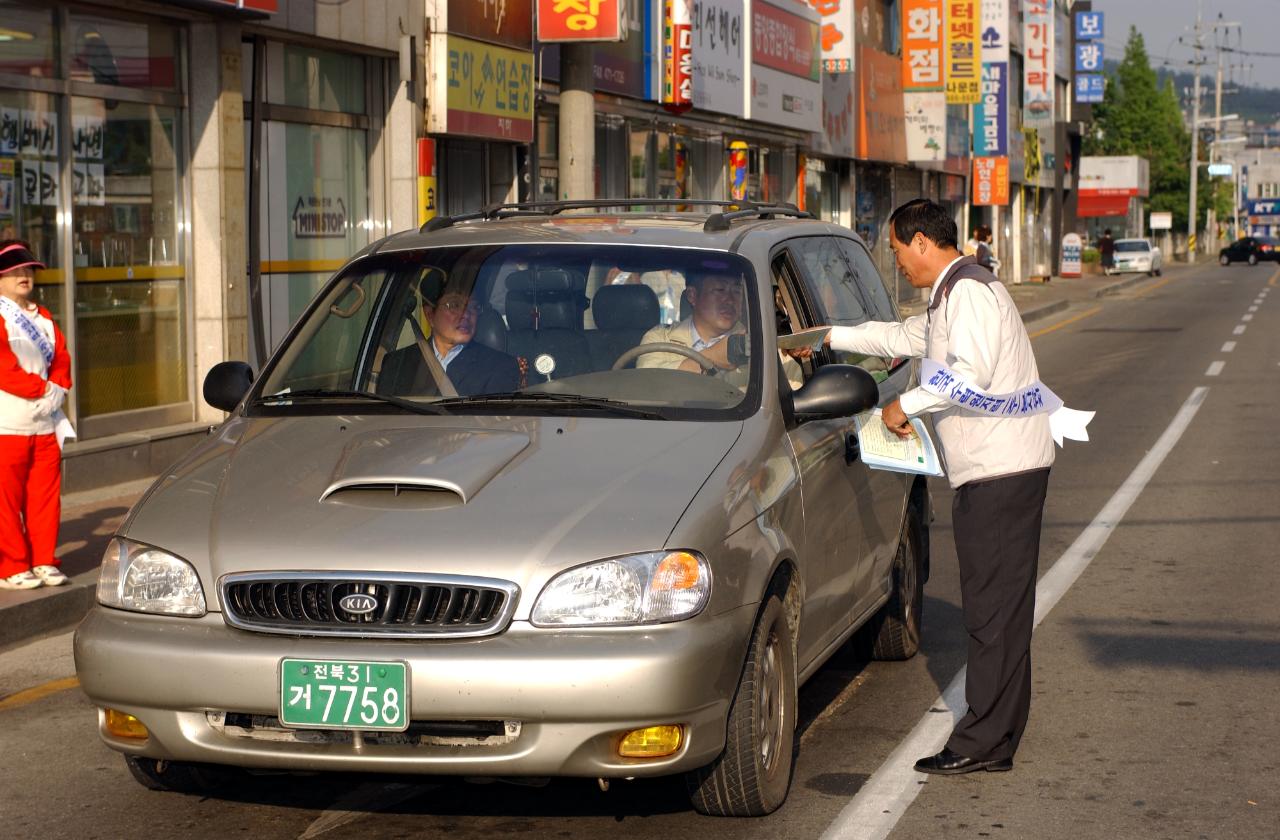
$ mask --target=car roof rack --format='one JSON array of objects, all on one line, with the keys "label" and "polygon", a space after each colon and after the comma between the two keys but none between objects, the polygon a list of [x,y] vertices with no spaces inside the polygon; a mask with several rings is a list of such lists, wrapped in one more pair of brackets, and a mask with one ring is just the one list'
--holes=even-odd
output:
[{"label": "car roof rack", "polygon": [[546,216],[557,215],[568,210],[658,206],[687,207],[716,207],[733,209],[711,213],[704,223],[704,232],[722,232],[728,230],[732,221],[743,218],[771,219],[778,217],[815,218],[812,214],[789,204],[763,204],[745,199],[725,200],[649,198],[595,199],[508,203],[491,205],[479,211],[453,216],[436,216],[421,226],[420,232],[426,233],[447,228],[459,222],[477,220],[491,220],[527,216]]}]

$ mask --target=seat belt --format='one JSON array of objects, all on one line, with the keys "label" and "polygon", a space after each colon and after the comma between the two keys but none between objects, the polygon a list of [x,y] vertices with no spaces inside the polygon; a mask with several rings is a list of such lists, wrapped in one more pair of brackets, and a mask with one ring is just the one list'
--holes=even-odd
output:
[{"label": "seat belt", "polygon": [[409,322],[414,336],[415,342],[433,378],[442,397],[456,397],[458,394],[455,387],[449,378],[418,323],[416,318],[410,317]]}]

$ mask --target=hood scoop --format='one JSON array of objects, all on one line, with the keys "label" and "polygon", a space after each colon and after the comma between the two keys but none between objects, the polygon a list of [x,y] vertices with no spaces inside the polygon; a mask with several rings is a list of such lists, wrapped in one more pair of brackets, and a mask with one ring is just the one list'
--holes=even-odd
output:
[{"label": "hood scoop", "polygon": [[337,463],[329,484],[320,497],[321,502],[385,509],[439,509],[467,503],[495,476],[530,444],[529,436],[518,432],[424,427],[413,429],[393,429],[355,435],[347,445]]}]

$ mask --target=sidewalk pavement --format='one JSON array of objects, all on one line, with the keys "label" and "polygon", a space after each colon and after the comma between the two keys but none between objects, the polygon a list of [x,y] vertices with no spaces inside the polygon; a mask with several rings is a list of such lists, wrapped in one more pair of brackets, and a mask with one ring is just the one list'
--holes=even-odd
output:
[{"label": "sidewalk pavement", "polygon": [[[93,603],[100,562],[108,542],[134,503],[150,485],[152,479],[143,479],[64,497],[58,556],[71,580],[61,587],[21,591],[0,591],[0,650],[50,632],[66,629],[79,622]],[[1073,305],[1106,296],[1148,279],[1145,274],[1118,276],[1091,275],[1073,279],[1056,278],[1049,282],[1014,284],[1008,287],[1026,322],[1048,317]],[[926,302],[919,300],[902,305],[903,315],[911,315],[923,311]],[[1172,266],[1166,272],[1176,275],[1185,266]]]}]

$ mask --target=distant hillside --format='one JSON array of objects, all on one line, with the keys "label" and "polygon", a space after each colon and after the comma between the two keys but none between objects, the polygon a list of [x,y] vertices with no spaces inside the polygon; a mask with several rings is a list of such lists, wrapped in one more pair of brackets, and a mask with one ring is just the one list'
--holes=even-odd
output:
[{"label": "distant hillside", "polygon": [[[1269,126],[1280,119],[1280,88],[1239,87],[1235,93],[1226,93],[1227,85],[1224,79],[1223,112],[1238,114],[1242,119]],[[1156,70],[1161,87],[1171,76],[1182,100],[1186,101],[1190,98],[1181,94],[1182,89],[1190,90],[1195,82],[1191,72],[1179,71],[1175,72],[1164,68]],[[1213,109],[1215,76],[1212,68],[1208,68],[1201,76],[1201,84],[1204,96],[1201,102],[1202,113],[1212,114],[1204,109]],[[1113,72],[1118,62],[1107,61],[1107,72]]]}]

